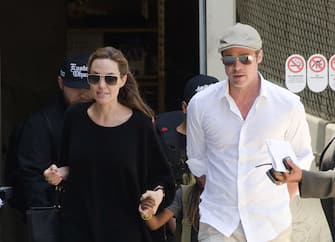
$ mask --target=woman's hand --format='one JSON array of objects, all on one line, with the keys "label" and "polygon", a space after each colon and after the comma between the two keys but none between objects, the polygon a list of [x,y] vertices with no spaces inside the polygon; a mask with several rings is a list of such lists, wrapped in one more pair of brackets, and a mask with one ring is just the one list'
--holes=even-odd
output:
[{"label": "woman's hand", "polygon": [[43,174],[48,183],[54,185],[58,185],[61,181],[67,177],[69,172],[69,168],[66,166],[58,168],[56,165],[52,164],[50,167],[45,170]]},{"label": "woman's hand", "polygon": [[162,189],[159,189],[155,191],[149,190],[148,190],[143,194],[142,195],[140,199],[141,203],[143,202],[141,201],[148,201],[152,200],[153,202],[152,210],[153,210],[153,214],[156,214],[158,208],[163,199],[164,195],[164,193]]},{"label": "woman's hand", "polygon": [[139,211],[143,220],[147,220],[151,219],[154,214],[154,212],[153,208],[155,205],[155,200],[150,197],[143,199],[141,198],[140,204],[139,207]]}]

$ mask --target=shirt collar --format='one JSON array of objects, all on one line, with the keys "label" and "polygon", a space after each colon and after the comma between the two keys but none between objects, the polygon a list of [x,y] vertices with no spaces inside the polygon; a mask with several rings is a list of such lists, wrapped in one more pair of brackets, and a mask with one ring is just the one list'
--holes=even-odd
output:
[{"label": "shirt collar", "polygon": [[260,92],[259,96],[262,97],[269,98],[269,92],[268,88],[266,84],[266,82],[264,78],[261,73],[258,73],[259,77],[261,81],[260,84],[261,82],[260,88]]},{"label": "shirt collar", "polygon": [[[269,92],[267,87],[266,82],[264,78],[260,72],[258,72],[259,77],[261,81],[260,83],[261,83],[259,96],[261,97],[268,98],[269,96]],[[229,82],[230,81],[226,80],[223,85],[224,91],[222,93],[222,97],[220,98],[227,98],[225,99],[231,98],[231,97],[229,93]]]}]

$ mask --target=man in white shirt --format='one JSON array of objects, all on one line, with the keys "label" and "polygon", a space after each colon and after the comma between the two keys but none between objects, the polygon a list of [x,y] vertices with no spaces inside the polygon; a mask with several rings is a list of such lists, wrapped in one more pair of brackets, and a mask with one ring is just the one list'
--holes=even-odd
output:
[{"label": "man in white shirt", "polygon": [[187,112],[187,146],[188,164],[193,174],[198,177],[206,174],[206,185],[201,197],[200,210],[199,242],[218,242],[237,241],[260,242],[270,241],[283,242],[290,241],[291,231],[291,216],[289,204],[290,200],[298,190],[298,185],[294,183],[281,186],[276,186],[267,176],[265,172],[271,168],[272,157],[268,150],[266,143],[269,139],[285,141],[291,144],[301,168],[309,169],[313,158],[310,135],[304,108],[298,96],[264,79],[258,71],[258,66],[263,60],[262,41],[257,31],[251,26],[238,23],[226,31],[220,41],[219,49],[228,79],[212,85],[192,98],[189,104]]}]

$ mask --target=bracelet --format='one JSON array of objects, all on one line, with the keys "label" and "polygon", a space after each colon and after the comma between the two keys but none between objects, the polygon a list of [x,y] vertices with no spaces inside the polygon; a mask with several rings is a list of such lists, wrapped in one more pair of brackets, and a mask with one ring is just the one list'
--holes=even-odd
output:
[{"label": "bracelet", "polygon": [[151,219],[153,215],[149,216],[144,216],[146,215],[141,214],[141,218],[145,221],[147,221]]},{"label": "bracelet", "polygon": [[164,187],[160,185],[159,185],[157,186],[152,190],[154,191],[163,190],[164,193]]},{"label": "bracelet", "polygon": [[160,185],[159,185],[157,186],[152,190],[155,191],[162,190],[163,194],[163,198],[165,195],[164,187]]}]

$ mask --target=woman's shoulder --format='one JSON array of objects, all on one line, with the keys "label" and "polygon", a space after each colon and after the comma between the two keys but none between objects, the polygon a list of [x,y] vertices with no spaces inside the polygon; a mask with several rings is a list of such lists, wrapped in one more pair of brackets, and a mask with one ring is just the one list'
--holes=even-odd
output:
[{"label": "woman's shoulder", "polygon": [[155,122],[153,118],[151,118],[144,113],[140,111],[136,110],[133,110],[133,115],[129,124],[142,133],[142,134],[147,133],[153,134],[155,131]]},{"label": "woman's shoulder", "polygon": [[147,115],[141,111],[133,109],[133,111],[134,119],[139,123],[143,124],[152,125],[153,123],[153,118],[151,118]]}]

